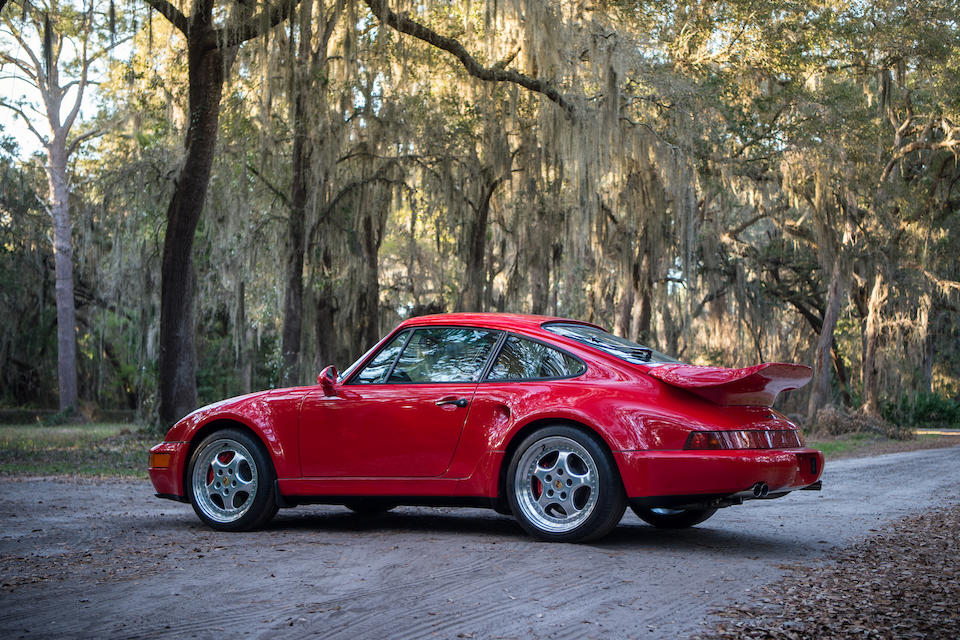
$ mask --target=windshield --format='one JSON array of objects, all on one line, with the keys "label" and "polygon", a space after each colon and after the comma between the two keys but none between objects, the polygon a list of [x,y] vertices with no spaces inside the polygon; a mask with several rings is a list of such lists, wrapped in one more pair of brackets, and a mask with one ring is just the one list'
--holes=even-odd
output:
[{"label": "windshield", "polygon": [[579,324],[559,323],[544,324],[545,329],[554,333],[600,349],[610,354],[635,364],[651,365],[681,362],[676,359],[645,346],[617,336],[598,328]]}]

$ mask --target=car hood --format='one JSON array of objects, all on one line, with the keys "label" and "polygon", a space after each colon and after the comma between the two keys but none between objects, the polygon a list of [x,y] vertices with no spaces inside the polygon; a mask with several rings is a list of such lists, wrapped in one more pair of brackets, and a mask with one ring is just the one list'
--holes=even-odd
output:
[{"label": "car hood", "polygon": [[812,378],[812,369],[805,365],[786,363],[764,363],[744,368],[731,368],[675,364],[667,364],[647,369],[647,374],[669,385],[687,390],[719,405],[772,406],[780,392],[800,388]]}]

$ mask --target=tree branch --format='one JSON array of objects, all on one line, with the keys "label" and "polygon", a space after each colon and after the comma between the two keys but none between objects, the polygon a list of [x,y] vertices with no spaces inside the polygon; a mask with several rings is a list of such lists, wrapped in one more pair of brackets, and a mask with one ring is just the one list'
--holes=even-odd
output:
[{"label": "tree branch", "polygon": [[237,27],[226,27],[218,29],[212,31],[210,40],[206,45],[211,48],[216,47],[229,48],[237,46],[264,33],[287,19],[298,4],[300,0],[282,0],[268,9],[250,17],[243,23]]},{"label": "tree branch", "polygon": [[943,141],[934,143],[923,141],[914,141],[902,147],[896,151],[887,164],[883,171],[879,182],[882,183],[888,180],[897,162],[904,157],[913,151],[926,150],[950,149],[956,146],[960,145],[960,139],[952,137],[952,130],[951,135]]},{"label": "tree branch", "polygon": [[[87,84],[90,61],[87,56],[87,47],[89,39],[90,31],[86,31],[83,36],[83,41],[80,59],[81,69],[81,77],[78,84],[76,100],[66,119],[63,124],[65,131],[69,131],[73,124],[80,110],[84,92]],[[61,95],[65,95],[65,90]]]},{"label": "tree branch", "polygon": [[458,59],[470,75],[487,82],[509,82],[541,94],[561,107],[572,117],[575,113],[575,105],[546,80],[530,77],[515,70],[482,66],[466,49],[458,40],[443,36],[406,16],[395,13],[388,6],[386,0],[364,0],[371,11],[381,22],[400,32],[411,36],[451,54]]},{"label": "tree branch", "polygon": [[37,130],[33,125],[30,119],[23,111],[20,107],[11,104],[3,100],[0,100],[0,107],[5,107],[17,113],[23,120],[29,129],[38,139],[45,148],[49,141],[41,134]]},{"label": "tree branch", "polygon": [[[11,35],[17,42],[22,50],[25,51],[34,67],[35,75],[38,80],[38,85],[46,82],[46,76],[43,65],[34,52],[28,45],[19,32],[13,28],[13,23],[9,20],[5,18],[4,22],[7,26]],[[17,60],[17,63],[21,63],[25,65],[22,61]],[[10,56],[11,61],[16,60]],[[38,34],[43,32],[38,30]]]},{"label": "tree branch", "polygon": [[184,14],[167,0],[146,0],[147,3],[155,10],[162,15],[186,37],[189,29],[189,22]]},{"label": "tree branch", "polygon": [[760,212],[740,225],[724,234],[725,237],[734,240],[739,240],[738,236],[747,229],[754,224],[767,217],[767,213]]},{"label": "tree branch", "polygon": [[264,176],[260,173],[252,163],[247,163],[247,168],[266,185],[269,190],[280,199],[287,208],[291,210],[293,209],[292,204],[286,194],[284,193],[274,185]]},{"label": "tree branch", "polygon": [[807,242],[816,249],[817,245],[816,241],[812,233],[806,229],[786,222],[782,222],[775,217],[769,217],[779,229],[795,237],[803,240]]},{"label": "tree branch", "polygon": [[79,135],[71,142],[67,149],[67,156],[68,158],[77,151],[80,145],[87,140],[104,134],[106,130],[94,129]]},{"label": "tree branch", "polygon": [[30,82],[37,83],[37,77],[35,69],[31,68],[27,63],[22,60],[13,57],[0,51],[0,63],[7,63],[16,66],[20,71],[26,75]]}]

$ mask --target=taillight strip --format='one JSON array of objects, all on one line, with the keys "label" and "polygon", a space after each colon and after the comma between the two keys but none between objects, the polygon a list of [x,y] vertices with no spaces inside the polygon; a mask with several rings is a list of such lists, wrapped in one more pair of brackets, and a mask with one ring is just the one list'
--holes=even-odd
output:
[{"label": "taillight strip", "polygon": [[684,450],[760,449],[790,449],[803,447],[803,441],[798,430],[732,430],[730,431],[694,431],[690,433],[684,446]]}]

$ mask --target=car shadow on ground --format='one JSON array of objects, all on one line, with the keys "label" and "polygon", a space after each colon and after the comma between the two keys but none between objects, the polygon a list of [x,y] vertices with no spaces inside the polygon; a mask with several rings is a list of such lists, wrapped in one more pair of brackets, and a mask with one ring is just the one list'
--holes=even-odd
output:
[{"label": "car shadow on ground", "polygon": [[[528,536],[512,518],[491,512],[484,513],[473,510],[464,513],[448,510],[405,508],[383,514],[367,515],[357,514],[335,507],[298,513],[296,509],[282,512],[266,527],[266,531],[297,533],[322,532],[368,533],[380,537],[386,533],[412,533],[442,537],[449,535],[466,536],[474,544],[478,536],[484,537],[484,542],[529,542],[534,545],[543,544]],[[663,550],[700,552],[714,550],[749,558],[784,558],[809,554],[818,541],[805,542],[789,537],[748,532],[703,524],[693,528],[677,530],[659,529],[628,517],[603,539],[586,544],[597,549],[623,551],[655,548]]]},{"label": "car shadow on ground", "polygon": [[281,531],[305,531],[310,530],[362,532],[366,531],[379,533],[391,531],[424,533],[433,532],[440,534],[448,533],[490,535],[513,539],[521,539],[527,536],[512,518],[498,515],[493,512],[478,514],[475,510],[470,513],[457,513],[453,510],[449,511],[404,508],[381,514],[357,514],[334,506],[321,511],[315,510],[298,513],[297,509],[282,511],[266,528],[270,530]]}]

